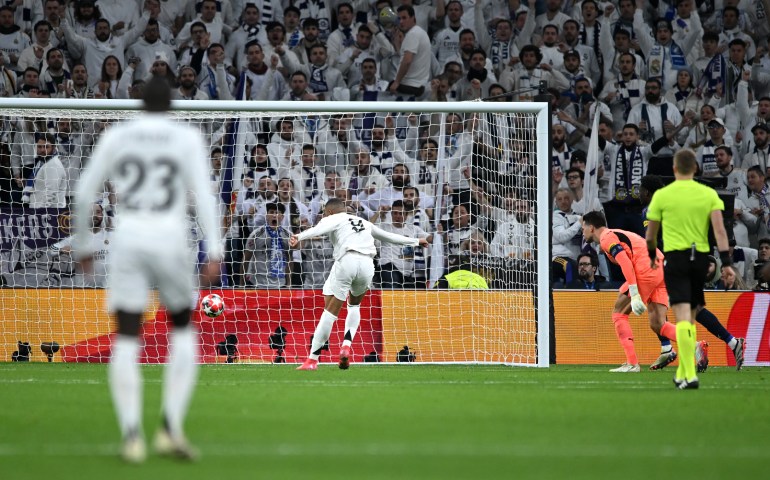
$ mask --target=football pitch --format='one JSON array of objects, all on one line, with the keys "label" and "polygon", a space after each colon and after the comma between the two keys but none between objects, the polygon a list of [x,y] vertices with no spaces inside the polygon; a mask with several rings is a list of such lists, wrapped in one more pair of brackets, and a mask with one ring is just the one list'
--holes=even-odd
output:
[{"label": "football pitch", "polygon": [[[0,364],[0,478],[145,479],[264,478],[268,479],[581,478],[718,478],[758,479],[767,474],[770,458],[770,368],[749,368],[737,373],[733,368],[712,368],[700,377],[702,386],[698,391],[676,391],[672,383],[673,369],[635,374],[609,374],[604,366],[535,369],[494,366],[353,366],[346,372],[326,363],[316,372],[297,372],[292,365],[203,365],[187,423],[188,438],[203,452],[199,463],[185,464],[151,455],[143,466],[127,466],[118,459],[118,432],[108,392],[105,364]],[[159,420],[162,366],[144,366],[146,435],[150,440]]]}]

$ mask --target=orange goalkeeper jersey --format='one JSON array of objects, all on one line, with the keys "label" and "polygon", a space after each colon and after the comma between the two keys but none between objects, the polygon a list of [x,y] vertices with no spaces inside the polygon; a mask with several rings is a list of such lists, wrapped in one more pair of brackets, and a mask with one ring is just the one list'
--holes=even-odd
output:
[{"label": "orange goalkeeper jersey", "polygon": [[656,281],[663,276],[662,260],[663,256],[661,250],[656,250],[659,268],[652,269],[645,239],[635,233],[618,229],[612,229],[606,228],[600,236],[600,246],[610,260],[621,267],[627,282],[631,284],[636,284],[643,280]]}]

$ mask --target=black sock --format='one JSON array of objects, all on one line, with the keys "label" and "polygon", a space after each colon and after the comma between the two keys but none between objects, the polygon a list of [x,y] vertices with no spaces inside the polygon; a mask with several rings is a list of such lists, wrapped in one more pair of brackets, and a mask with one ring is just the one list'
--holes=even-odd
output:
[{"label": "black sock", "polygon": [[707,309],[703,308],[698,313],[696,316],[696,321],[705,327],[710,333],[726,343],[732,338],[732,336],[719,321],[717,317]]}]

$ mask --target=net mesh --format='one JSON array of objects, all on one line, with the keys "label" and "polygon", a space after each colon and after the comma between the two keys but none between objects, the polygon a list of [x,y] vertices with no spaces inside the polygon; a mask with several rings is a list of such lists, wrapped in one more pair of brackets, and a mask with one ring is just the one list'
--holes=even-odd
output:
[{"label": "net mesh", "polygon": [[[287,237],[317,223],[324,203],[332,196],[346,201],[349,211],[388,230],[410,236],[428,236],[433,246],[426,249],[379,244],[373,288],[361,305],[362,322],[353,345],[353,362],[379,361],[537,363],[537,280],[535,272],[537,160],[536,113],[471,113],[459,111],[445,115],[436,112],[344,113],[193,111],[174,111],[173,117],[198,127],[211,149],[210,191],[218,200],[227,251],[220,285],[196,293],[196,299],[215,292],[225,300],[225,314],[209,319],[197,307],[193,315],[200,331],[201,362],[295,362],[306,358],[315,326],[324,306],[322,288],[333,263],[331,242],[321,238],[306,241],[301,250],[289,250]],[[84,275],[70,257],[70,197],[100,135],[111,125],[138,116],[134,110],[4,109],[0,154],[0,265],[4,311],[0,331],[0,358],[63,361],[107,362],[114,327],[104,305],[111,233],[120,211],[120,195],[108,181],[92,210],[97,251],[94,274]],[[166,312],[153,294],[144,321],[142,362],[165,362],[169,327]],[[344,306],[321,361],[336,361],[346,313]],[[191,215],[189,249],[201,261],[201,231]],[[47,141],[55,143],[51,157],[38,147]],[[280,205],[278,215],[267,213],[272,204]],[[277,243],[268,228],[281,233]],[[40,178],[45,164],[48,178]]]}]

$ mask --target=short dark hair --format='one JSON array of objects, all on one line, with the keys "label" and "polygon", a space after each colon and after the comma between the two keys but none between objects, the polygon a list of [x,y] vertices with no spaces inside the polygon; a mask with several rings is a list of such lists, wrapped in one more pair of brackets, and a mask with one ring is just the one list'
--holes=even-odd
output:
[{"label": "short dark hair", "polygon": [[756,165],[749,167],[746,173],[754,172],[763,177],[766,177],[766,174],[759,165]]},{"label": "short dark hair", "polygon": [[656,191],[665,186],[665,185],[661,177],[657,175],[645,175],[640,181],[640,187],[644,188],[652,195]]},{"label": "short dark hair", "polygon": [[57,47],[52,47],[54,48],[50,48],[46,53],[46,61],[48,61],[50,57],[51,53],[57,51],[63,55],[63,53],[61,49]]},{"label": "short dark hair", "polygon": [[160,76],[154,76],[146,82],[143,93],[144,109],[150,112],[163,112],[170,110],[171,98],[171,91],[167,79]]},{"label": "short dark hair", "polygon": [[285,206],[281,203],[269,202],[265,204],[265,210],[268,214],[271,211],[276,211],[281,214],[285,213]]},{"label": "short dark hair", "polygon": [[588,257],[592,266],[597,268],[599,264],[598,260],[598,256],[596,253],[590,252],[583,252],[578,255],[576,259],[579,265],[581,258]]},{"label": "short dark hair", "polygon": [[624,129],[629,128],[634,129],[637,134],[638,134],[640,130],[638,126],[638,125],[632,123],[628,123],[623,126],[623,130],[626,130]]},{"label": "short dark hair", "polygon": [[582,219],[583,223],[597,228],[607,227],[606,220],[602,212],[596,211],[592,211],[583,215]]},{"label": "short dark hair", "polygon": [[652,77],[648,78],[645,84],[646,85],[650,83],[655,83],[659,86],[657,87],[662,87],[662,82],[660,78],[658,77]]},{"label": "short dark hair", "polygon": [[582,170],[576,167],[570,167],[565,173],[567,176],[572,173],[576,173],[579,174],[580,179],[584,181],[585,176],[585,172]]},{"label": "short dark hair", "polygon": [[715,154],[716,152],[717,151],[722,150],[726,152],[731,158],[733,155],[733,153],[731,148],[725,145],[721,145],[715,149]]},{"label": "short dark hair", "polygon": [[405,11],[408,13],[409,17],[415,17],[415,11],[413,7],[408,5],[402,5],[397,8],[397,12],[401,13],[399,12]]},{"label": "short dark hair", "polygon": [[328,209],[333,211],[336,213],[346,211],[346,207],[344,201],[340,200],[335,197],[328,199],[323,209]]},{"label": "short dark hair", "polygon": [[393,202],[391,208],[404,208],[404,204],[403,200],[399,199],[398,199],[394,201]]},{"label": "short dark hair", "polygon": [[262,45],[255,39],[248,42],[244,45],[244,53],[248,53],[249,48],[253,46],[257,46],[263,51]]},{"label": "short dark hair", "polygon": [[46,20],[41,20],[37,22],[36,22],[33,28],[33,31],[35,31],[41,26],[48,26],[49,30],[52,30],[53,28],[51,24],[51,23]]},{"label": "short dark hair", "polygon": [[313,27],[319,28],[319,23],[317,19],[311,18],[306,18],[306,19],[302,21],[302,27],[303,29],[311,27],[315,26]]},{"label": "short dark hair", "polygon": [[758,244],[759,246],[764,245],[770,245],[770,237],[765,237],[758,240]]}]

